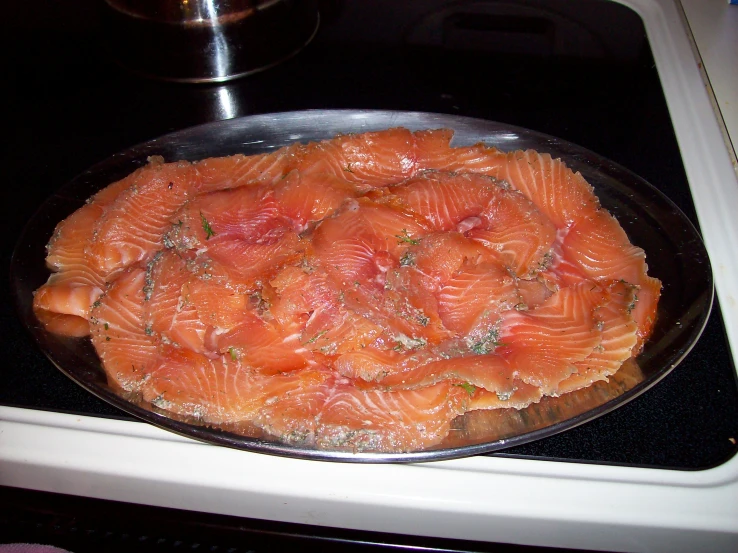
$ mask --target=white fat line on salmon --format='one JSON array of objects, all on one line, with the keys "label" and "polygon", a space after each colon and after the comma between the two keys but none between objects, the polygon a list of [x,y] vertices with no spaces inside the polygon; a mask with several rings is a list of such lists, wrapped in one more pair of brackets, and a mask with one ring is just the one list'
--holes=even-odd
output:
[{"label": "white fat line on salmon", "polygon": [[552,249],[555,249],[556,251],[560,251],[560,248],[563,242],[569,233],[572,227],[570,226],[565,226],[567,227],[557,228],[556,237],[552,246]]},{"label": "white fat line on salmon", "polygon": [[456,227],[457,232],[463,234],[475,228],[481,227],[484,223],[483,219],[476,216],[471,216],[473,217],[468,217],[457,224]]},{"label": "white fat line on salmon", "polygon": [[307,322],[305,323],[305,327],[309,327],[314,320],[322,314],[323,310],[323,306],[319,306],[319,307],[313,310],[310,315]]},{"label": "white fat line on salmon", "polygon": [[300,341],[301,333],[297,332],[289,335],[285,337],[282,341],[282,343],[286,345],[291,343],[292,342],[296,342],[301,343]]}]

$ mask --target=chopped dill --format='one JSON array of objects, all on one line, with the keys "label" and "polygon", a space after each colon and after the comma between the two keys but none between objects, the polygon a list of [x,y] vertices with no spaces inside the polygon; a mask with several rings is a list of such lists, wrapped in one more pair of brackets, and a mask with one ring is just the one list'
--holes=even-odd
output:
[{"label": "chopped dill", "polygon": [[470,350],[474,353],[480,355],[484,355],[491,352],[496,348],[507,344],[498,341],[498,333],[496,330],[492,329],[478,341],[471,343],[467,342]]},{"label": "chopped dill", "polygon": [[455,385],[463,388],[471,396],[475,393],[476,389],[476,387],[468,382],[462,382],[464,383],[455,384]]},{"label": "chopped dill", "polygon": [[470,349],[475,353],[481,355],[488,353],[490,350],[487,343],[483,342],[478,342],[474,344],[473,344]]},{"label": "chopped dill", "polygon": [[310,344],[315,342],[321,337],[327,333],[327,330],[322,330],[314,336],[308,340],[305,344]]},{"label": "chopped dill", "polygon": [[399,244],[403,243],[407,243],[413,245],[417,245],[421,242],[417,239],[414,239],[410,237],[406,229],[402,229],[402,233],[400,235],[396,235]]},{"label": "chopped dill", "polygon": [[207,239],[208,241],[211,236],[215,236],[216,233],[212,230],[212,228],[207,220],[204,215],[200,211],[201,223],[202,221],[202,226],[206,234],[206,241]]}]

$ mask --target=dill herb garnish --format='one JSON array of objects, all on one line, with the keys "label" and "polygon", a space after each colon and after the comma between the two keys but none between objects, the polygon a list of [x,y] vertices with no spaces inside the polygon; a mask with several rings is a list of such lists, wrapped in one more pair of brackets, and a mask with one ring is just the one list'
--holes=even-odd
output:
[{"label": "dill herb garnish", "polygon": [[310,344],[315,342],[322,336],[327,333],[327,330],[323,330],[308,340],[305,344]]},{"label": "dill herb garnish", "polygon": [[210,237],[215,235],[216,234],[212,229],[209,222],[207,220],[204,215],[200,211],[201,223],[202,221],[202,226],[206,234],[206,240],[209,240]]},{"label": "dill herb garnish", "polygon": [[402,233],[396,236],[399,242],[397,243],[407,243],[413,245],[417,245],[421,242],[417,239],[414,239],[410,237],[406,229],[402,229]]},{"label": "dill herb garnish", "polygon": [[475,392],[477,388],[473,385],[467,382],[464,382],[459,384],[454,384],[457,386],[464,388],[471,397]]}]

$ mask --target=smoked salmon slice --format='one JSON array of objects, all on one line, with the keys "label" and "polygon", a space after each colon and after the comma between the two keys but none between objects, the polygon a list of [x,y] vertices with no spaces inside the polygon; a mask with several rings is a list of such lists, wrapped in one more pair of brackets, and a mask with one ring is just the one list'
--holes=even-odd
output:
[{"label": "smoked salmon slice", "polygon": [[561,381],[576,372],[574,364],[588,357],[600,343],[600,334],[594,312],[608,301],[607,293],[596,286],[584,285],[562,289],[533,311],[523,311],[511,310],[504,313],[499,326],[498,339],[504,346],[504,356],[518,373],[524,382],[540,387],[545,395],[555,394]]},{"label": "smoked salmon slice", "polygon": [[287,336],[278,326],[265,321],[253,312],[247,312],[239,324],[216,338],[217,351],[233,360],[239,360],[242,364],[262,373],[271,374],[280,374],[304,368],[308,362],[306,356],[301,354],[305,351],[298,336],[293,334]]},{"label": "smoked salmon slice", "polygon": [[143,292],[145,300],[143,314],[145,327],[153,334],[163,341],[201,353],[205,352],[205,335],[207,326],[200,317],[193,299],[190,282],[192,278],[183,259],[170,251],[154,257],[147,267],[146,282]]},{"label": "smoked salmon slice", "polygon": [[591,216],[577,221],[569,230],[561,245],[562,255],[566,260],[575,264],[583,274],[596,281],[622,280],[637,285],[646,273],[645,254],[642,249],[632,245],[627,236],[614,217],[604,210],[599,210]]},{"label": "smoked salmon slice", "polygon": [[96,224],[87,247],[87,252],[91,259],[95,268],[106,275],[146,260],[161,247],[162,236],[170,225],[169,219],[187,199],[193,186],[191,164],[184,162],[165,164],[161,158],[151,159],[147,166],[138,174],[138,178],[111,203]]},{"label": "smoked salmon slice", "polygon": [[145,323],[144,316],[146,270],[138,268],[132,268],[122,274],[93,306],[90,317],[91,339],[109,378],[119,388],[126,391],[138,391],[147,378],[158,358],[159,342]]},{"label": "smoked salmon slice", "polygon": [[509,397],[515,390],[517,382],[515,371],[511,365],[500,355],[470,355],[452,359],[442,359],[425,364],[420,367],[393,374],[381,379],[379,383],[392,389],[417,389],[442,381],[451,381],[466,390],[469,395],[473,396],[476,388],[482,388],[501,397]]},{"label": "smoked salmon slice", "polygon": [[292,230],[279,229],[269,236],[255,242],[246,241],[235,238],[226,238],[213,241],[192,263],[192,270],[202,280],[212,280],[242,291],[253,291],[257,289],[262,278],[270,278],[279,271],[283,265],[290,261],[301,257],[302,241]]},{"label": "smoked salmon slice", "polygon": [[294,147],[287,147],[279,151],[251,159],[244,156],[238,156],[217,160],[207,160],[194,164],[182,161],[167,164],[158,156],[151,157],[147,166],[138,171],[132,181],[111,203],[96,224],[87,251],[95,268],[107,274],[147,259],[160,248],[162,237],[170,223],[172,217],[185,201],[204,192],[236,188],[245,183],[264,182],[272,183],[285,175],[292,163]]},{"label": "smoked salmon slice", "polygon": [[89,335],[89,326],[88,321],[90,308],[103,292],[105,283],[108,276],[97,269],[87,254],[87,246],[96,223],[106,210],[108,205],[137,178],[138,171],[96,193],[83,207],[58,224],[47,246],[47,266],[53,271],[46,284],[35,292],[33,307],[43,325],[52,332],[77,336]]},{"label": "smoked salmon slice", "polygon": [[171,228],[166,235],[164,246],[176,248],[181,251],[191,249],[197,249],[208,246],[213,239],[236,238],[246,241],[255,242],[275,229],[291,225],[290,222],[282,217],[272,190],[257,186],[245,186],[239,188],[203,194],[188,202],[170,218]]},{"label": "smoked salmon slice", "polygon": [[355,135],[342,135],[330,140],[307,145],[301,154],[297,167],[303,174],[323,173],[335,176],[360,185],[365,189],[372,187],[378,187],[394,184],[411,176],[417,171],[414,135],[406,129],[397,128],[386,131],[372,132]]},{"label": "smoked salmon slice", "polygon": [[197,188],[194,192],[198,194],[212,191],[238,188],[243,185],[251,185],[255,183],[274,183],[282,179],[291,169],[295,164],[295,158],[301,147],[295,144],[281,148],[273,152],[248,156],[240,154],[218,158],[210,158],[192,163],[196,176]]},{"label": "smoked salmon slice", "polygon": [[468,395],[465,390],[448,382],[443,382],[414,390],[387,391],[374,389],[364,390],[345,382],[339,381],[329,394],[317,417],[318,427],[316,431],[319,447],[380,451],[411,451],[421,449],[435,444],[448,433],[452,420],[467,409]]},{"label": "smoked salmon slice", "polygon": [[644,251],[632,243],[616,219],[601,206],[589,183],[560,160],[534,151],[504,152],[481,144],[452,147],[453,132],[447,129],[416,131],[397,128],[287,146],[264,154],[167,163],[158,156],[127,177],[105,188],[57,227],[48,246],[49,281],[35,292],[33,307],[39,321],[49,331],[77,337],[89,334],[112,386],[147,402],[155,409],[195,423],[262,433],[287,443],[353,451],[407,452],[435,446],[448,437],[454,418],[474,410],[513,410],[608,379],[638,354],[651,333],[657,317],[662,282],[649,275]]},{"label": "smoked salmon slice", "polygon": [[310,371],[286,374],[268,375],[252,372],[247,367],[224,356],[216,359],[210,359],[203,355],[184,349],[167,347],[150,372],[150,376],[141,388],[144,399],[156,407],[212,424],[232,423],[250,419],[256,416],[265,405],[288,392],[301,388],[305,382],[316,378]]},{"label": "smoked salmon slice", "polygon": [[492,176],[504,164],[505,154],[494,148],[487,147],[482,143],[464,147],[451,147],[450,143],[454,132],[446,128],[433,130],[419,131],[415,133],[416,147],[416,157],[419,170],[432,170],[456,173],[466,173]]},{"label": "smoked salmon slice", "polygon": [[572,363],[577,371],[559,384],[559,394],[571,391],[587,386],[598,380],[605,380],[620,368],[623,363],[632,356],[632,352],[638,341],[638,324],[632,315],[633,305],[636,300],[637,288],[624,282],[615,282],[608,291],[611,301],[594,311],[594,316],[597,330],[601,333],[600,342],[585,359]]},{"label": "smoked salmon slice", "polygon": [[472,239],[497,252],[503,264],[519,277],[528,278],[545,269],[552,258],[551,250],[557,237],[557,227],[542,213],[536,209],[534,204],[520,193],[500,189],[481,213],[484,223],[470,230],[467,235]]},{"label": "smoked salmon slice", "polygon": [[461,174],[437,172],[428,172],[407,182],[400,186],[391,188],[392,193],[414,213],[426,220],[434,231],[462,230],[456,227],[470,217],[478,217],[499,188],[497,183],[492,179],[477,174]]},{"label": "smoked salmon slice", "polygon": [[514,277],[498,264],[483,263],[475,265],[466,264],[450,279],[446,281],[438,293],[439,313],[444,325],[448,328],[463,335],[468,335],[477,325],[486,321],[496,322],[501,313],[508,311],[521,303]]},{"label": "smoked salmon slice", "polygon": [[560,160],[552,158],[549,154],[542,154],[532,150],[509,152],[504,162],[499,164],[498,168],[490,173],[496,178],[506,182],[533,202],[541,212],[559,228],[564,228],[583,217],[594,214],[599,208],[599,202],[591,186],[580,173],[575,173]]},{"label": "smoked salmon slice", "polygon": [[280,212],[298,224],[300,230],[304,230],[309,223],[316,222],[333,213],[348,199],[357,197],[359,194],[355,184],[343,178],[328,173],[318,173],[304,174],[298,171],[293,171],[274,186],[274,196],[278,204]]}]

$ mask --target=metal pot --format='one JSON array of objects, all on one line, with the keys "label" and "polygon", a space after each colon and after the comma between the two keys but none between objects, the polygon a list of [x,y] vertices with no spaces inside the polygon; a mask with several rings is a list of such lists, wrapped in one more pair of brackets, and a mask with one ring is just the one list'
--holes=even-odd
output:
[{"label": "metal pot", "polygon": [[165,80],[188,82],[222,82],[266,69],[294,55],[313,38],[319,23],[319,14],[316,0],[105,0],[105,11],[108,31],[107,36],[112,55],[123,65],[134,71]]}]

